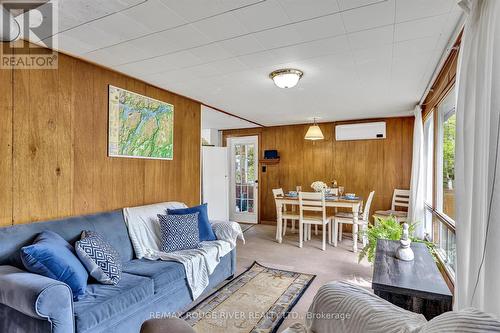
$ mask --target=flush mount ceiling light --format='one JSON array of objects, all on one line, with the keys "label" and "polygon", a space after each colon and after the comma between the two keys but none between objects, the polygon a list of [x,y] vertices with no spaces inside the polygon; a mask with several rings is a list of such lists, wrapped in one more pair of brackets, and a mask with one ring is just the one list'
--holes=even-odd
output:
[{"label": "flush mount ceiling light", "polygon": [[291,88],[297,85],[300,79],[303,75],[303,72],[297,69],[288,68],[286,69],[280,69],[272,72],[268,75],[274,82],[277,87],[282,88]]},{"label": "flush mount ceiling light", "polygon": [[312,141],[319,140],[323,140],[324,138],[324,136],[322,132],[320,127],[317,125],[316,120],[314,117],[314,121],[313,125],[310,126],[304,138],[304,139],[309,140],[314,140]]}]

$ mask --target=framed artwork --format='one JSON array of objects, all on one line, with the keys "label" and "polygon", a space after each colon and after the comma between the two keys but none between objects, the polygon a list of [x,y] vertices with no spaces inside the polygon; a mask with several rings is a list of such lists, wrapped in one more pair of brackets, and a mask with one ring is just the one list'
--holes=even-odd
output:
[{"label": "framed artwork", "polygon": [[120,157],[173,160],[174,105],[170,104],[123,89],[109,85],[109,113],[108,154],[112,157]]}]

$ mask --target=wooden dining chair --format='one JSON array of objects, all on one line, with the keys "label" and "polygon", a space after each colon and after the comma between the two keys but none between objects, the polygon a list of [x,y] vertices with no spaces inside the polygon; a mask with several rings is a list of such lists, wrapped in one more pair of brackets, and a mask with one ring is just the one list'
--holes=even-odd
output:
[{"label": "wooden dining chair", "polygon": [[[390,210],[381,211],[376,211],[374,215],[375,223],[380,219],[385,218],[392,216],[400,223],[406,222],[408,217],[408,213],[407,211],[409,206],[410,196],[410,191],[401,189],[395,189],[393,193],[391,208]],[[407,210],[398,209],[400,207]]]},{"label": "wooden dining chair", "polygon": [[[295,230],[295,221],[299,221],[299,215],[293,211],[292,207],[292,211],[288,211],[286,205],[282,205],[282,219],[281,224],[282,222],[283,228],[282,235],[285,236],[287,227],[287,221],[291,219],[292,227],[292,232],[296,231]],[[272,190],[275,201],[278,197],[284,197],[284,193],[282,188],[277,188],[279,189],[274,189]],[[277,238],[278,236],[278,227],[277,225],[276,236]]]},{"label": "wooden dining chair", "polygon": [[[297,185],[296,187],[296,191],[297,193],[302,192],[302,187],[301,185]],[[315,235],[318,235],[318,225],[315,225]],[[310,239],[310,229],[308,229],[308,238],[305,238],[307,239],[305,240]],[[294,210],[294,208],[296,207],[292,206],[292,210]],[[292,228],[292,231],[294,231],[294,228]]]},{"label": "wooden dining chair", "polygon": [[[326,235],[329,234],[329,242],[331,242],[331,233],[329,228],[331,217],[327,217],[325,194],[322,192],[299,192],[299,247],[302,248],[304,239],[306,240],[310,239],[311,231],[310,229],[311,225],[318,225],[322,226],[322,250],[326,251]],[[315,212],[317,215],[308,214],[306,213]]]},{"label": "wooden dining chair", "polygon": [[[356,252],[357,246],[356,242],[358,241],[358,228],[354,228],[354,217],[352,212],[340,212],[335,214],[333,221],[333,246],[336,247],[338,240],[342,240],[341,236],[342,232],[342,224],[349,224],[353,225],[352,231],[353,247],[353,251]],[[365,204],[363,211],[359,214],[357,223],[358,227],[361,226],[363,248],[367,243],[366,230],[369,223],[369,214],[375,191],[371,191]]]}]

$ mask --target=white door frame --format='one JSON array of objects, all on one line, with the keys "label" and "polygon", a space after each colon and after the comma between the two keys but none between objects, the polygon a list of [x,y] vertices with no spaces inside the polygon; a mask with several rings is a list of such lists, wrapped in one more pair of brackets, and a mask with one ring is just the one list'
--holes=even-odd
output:
[{"label": "white door frame", "polygon": [[[258,185],[259,175],[259,136],[245,136],[243,137],[233,137],[227,139],[227,145],[230,150],[229,166],[230,178],[230,200],[229,209],[230,219],[237,222],[250,223],[258,223],[259,215],[259,189]],[[235,210],[236,194],[235,159],[235,144],[254,144],[254,163],[255,181],[253,188],[253,213],[245,212],[238,212]]]}]

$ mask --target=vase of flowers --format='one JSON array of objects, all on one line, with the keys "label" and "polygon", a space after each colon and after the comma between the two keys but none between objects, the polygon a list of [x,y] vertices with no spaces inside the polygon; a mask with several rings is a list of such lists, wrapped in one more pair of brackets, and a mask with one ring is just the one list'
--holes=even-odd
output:
[{"label": "vase of flowers", "polygon": [[316,192],[322,192],[326,190],[327,189],[327,185],[324,182],[320,181],[316,181],[311,184],[311,188]]}]

